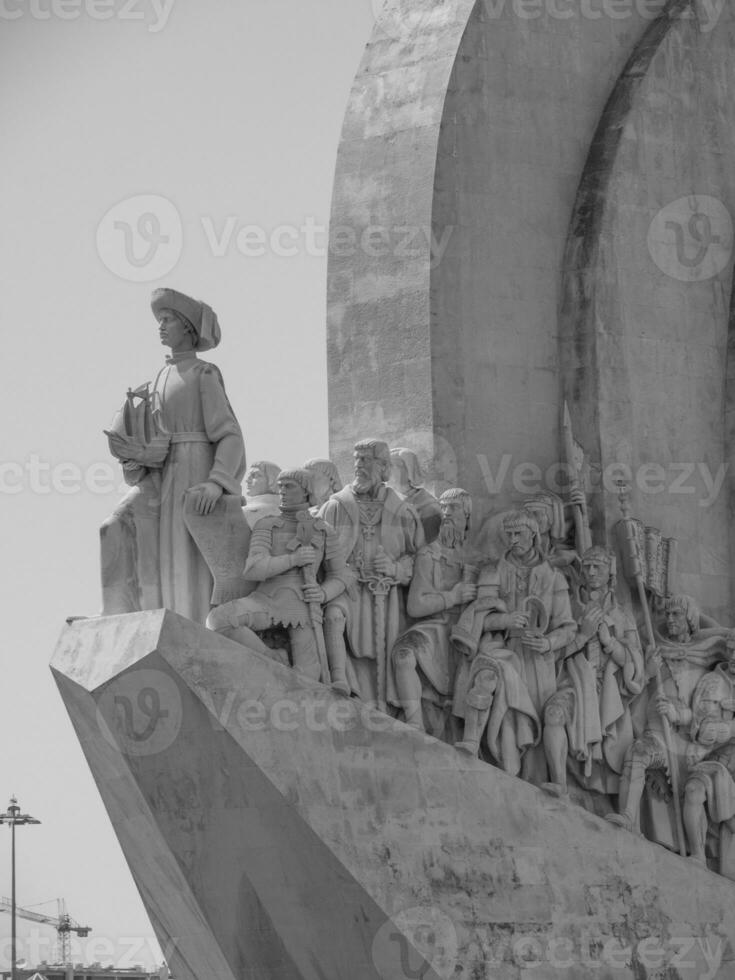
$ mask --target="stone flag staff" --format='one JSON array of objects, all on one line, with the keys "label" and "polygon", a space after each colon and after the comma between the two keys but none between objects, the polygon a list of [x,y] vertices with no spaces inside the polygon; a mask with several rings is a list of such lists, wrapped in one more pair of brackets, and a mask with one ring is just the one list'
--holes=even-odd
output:
[{"label": "stone flag staff", "polygon": [[172,350],[152,385],[133,390],[108,437],[112,452],[122,463],[125,480],[132,488],[101,529],[103,615],[166,607],[203,624],[209,611],[213,584],[209,567],[188,530],[184,518],[185,495],[193,501],[194,510],[201,516],[211,515],[222,495],[240,496],[245,463],[245,452],[241,430],[228,400],[219,368],[199,360],[196,353],[217,347],[221,333],[215,312],[206,304],[171,289],[158,289],[152,294],[151,307],[158,324],[161,343]]}]

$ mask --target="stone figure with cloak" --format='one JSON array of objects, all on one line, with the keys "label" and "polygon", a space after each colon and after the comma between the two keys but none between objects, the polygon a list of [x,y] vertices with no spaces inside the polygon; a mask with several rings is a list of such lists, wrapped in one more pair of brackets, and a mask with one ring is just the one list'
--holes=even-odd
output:
[{"label": "stone figure with cloak", "polygon": [[337,530],[340,543],[356,581],[346,592],[326,604],[324,634],[333,687],[345,693],[353,693],[383,709],[388,706],[388,656],[398,636],[406,626],[405,591],[412,577],[415,556],[424,542],[422,526],[416,510],[385,482],[389,476],[391,463],[389,446],[381,440],[367,439],[355,444],[355,476],[353,482],[327,501],[318,515]]},{"label": "stone figure with cloak", "polygon": [[543,785],[546,790],[558,795],[567,794],[567,768],[579,785],[598,794],[617,795],[624,757],[635,737],[629,704],[643,689],[646,678],[639,636],[635,623],[616,601],[616,562],[614,554],[606,548],[594,546],[582,555],[583,582],[572,602],[572,610],[578,624],[578,632],[566,649],[556,692],[547,701],[544,710],[544,744],[552,781]]},{"label": "stone figure with cloak", "polygon": [[453,641],[461,645],[472,662],[466,687],[457,679],[453,712],[465,722],[463,739],[456,744],[459,749],[476,756],[484,743],[492,759],[506,771],[538,784],[547,781],[547,766],[541,742],[541,721],[544,705],[556,689],[556,664],[576,632],[566,580],[560,571],[553,569],[543,554],[538,522],[526,510],[506,514],[502,525],[509,547],[497,564],[480,572],[477,601],[469,605],[452,633]]},{"label": "stone figure with cloak", "polygon": [[241,430],[226,394],[220,369],[198,358],[198,353],[218,346],[221,334],[217,316],[208,305],[169,288],[154,291],[150,306],[159,325],[160,342],[172,350],[153,383],[130,392],[124,409],[118,414],[108,435],[111,451],[121,461],[125,480],[132,487],[101,529],[103,616],[164,607],[204,624],[212,598],[213,578],[208,565],[187,528],[184,512],[185,498],[196,515],[210,518],[222,497],[229,497],[239,511],[241,500],[241,482],[245,469],[245,450]]},{"label": "stone figure with cloak", "polygon": [[[726,629],[714,626],[702,628],[703,617],[693,597],[679,594],[666,598],[664,631],[656,636],[657,645],[652,655],[648,655],[647,673],[652,677],[659,663],[663,687],[656,694],[648,688],[648,697],[642,698],[633,706],[634,724],[641,733],[627,751],[620,779],[618,813],[605,816],[610,822],[636,833],[642,831],[649,839],[675,850],[679,849],[671,792],[670,768],[672,761],[667,750],[661,714],[668,714],[670,704],[677,715],[689,709],[698,683],[708,670],[725,657]],[[684,787],[689,765],[691,742],[685,727],[671,727],[673,763],[677,767],[678,785]]]},{"label": "stone figure with cloak", "polygon": [[465,606],[476,599],[477,587],[474,583],[478,561],[476,554],[467,544],[473,500],[468,492],[460,488],[450,488],[440,496],[442,519],[438,539],[421,548],[415,561],[414,573],[408,591],[407,612],[416,622],[398,638],[391,653],[390,662],[389,702],[402,710],[404,722],[420,730],[428,730],[435,736],[451,742],[456,741],[451,727],[451,707],[458,668],[464,658],[451,641],[451,631]]},{"label": "stone figure with cloak", "polygon": [[735,633],[730,632],[726,639],[726,661],[718,663],[698,681],[689,709],[666,698],[659,699],[659,709],[673,725],[684,729],[690,740],[687,752],[688,771],[683,792],[683,820],[690,858],[702,864],[709,864],[721,874],[735,880],[735,722]]}]

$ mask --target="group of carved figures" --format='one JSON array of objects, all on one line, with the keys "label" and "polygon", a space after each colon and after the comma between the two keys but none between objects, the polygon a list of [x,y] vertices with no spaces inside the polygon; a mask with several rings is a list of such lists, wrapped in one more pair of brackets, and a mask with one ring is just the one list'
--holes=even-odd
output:
[{"label": "group of carved figures", "polygon": [[[504,553],[491,560],[470,544],[471,495],[460,487],[446,490],[437,501],[423,486],[415,454],[371,438],[355,444],[353,481],[344,488],[331,461],[318,458],[288,471],[263,460],[246,469],[243,439],[217,368],[198,359],[196,353],[217,345],[220,333],[216,316],[207,305],[169,289],[154,292],[152,302],[162,342],[172,351],[154,383],[132,392],[107,437],[132,489],[102,530],[103,615],[167,607],[253,649],[284,660],[304,676],[362,700],[560,797],[572,792],[577,801],[612,821],[735,878],[735,635],[702,615],[691,597],[675,594],[653,603],[657,624],[642,644],[627,591],[618,589],[615,552],[603,545],[577,549],[566,541],[565,504],[553,493],[538,494],[498,520]],[[223,555],[236,566],[235,587],[219,588],[216,581]]]}]

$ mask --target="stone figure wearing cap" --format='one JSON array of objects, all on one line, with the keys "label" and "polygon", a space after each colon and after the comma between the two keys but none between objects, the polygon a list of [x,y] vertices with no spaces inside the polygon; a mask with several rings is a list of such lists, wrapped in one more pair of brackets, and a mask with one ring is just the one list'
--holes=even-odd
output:
[{"label": "stone figure wearing cap", "polygon": [[111,451],[122,462],[125,481],[133,487],[101,530],[103,615],[166,607],[203,624],[210,607],[212,575],[184,523],[184,496],[190,493],[196,513],[210,515],[222,494],[240,495],[246,460],[242,433],[227,397],[219,368],[198,359],[198,353],[218,346],[221,331],[214,311],[206,304],[171,289],[158,289],[152,294],[151,307],[158,324],[161,343],[172,350],[152,385],[133,392],[144,401],[144,419],[124,412],[108,434]]}]

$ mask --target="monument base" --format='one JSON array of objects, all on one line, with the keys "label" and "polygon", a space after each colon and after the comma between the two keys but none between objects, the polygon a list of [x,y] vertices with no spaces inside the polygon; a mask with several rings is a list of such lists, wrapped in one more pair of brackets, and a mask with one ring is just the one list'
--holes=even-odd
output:
[{"label": "monument base", "polygon": [[151,921],[177,980],[431,980],[633,978],[721,980],[734,976],[735,884],[687,860],[449,747],[166,610],[74,622],[62,632],[51,667]]}]

